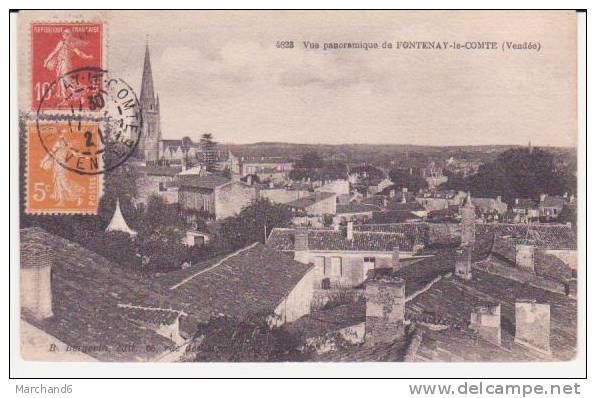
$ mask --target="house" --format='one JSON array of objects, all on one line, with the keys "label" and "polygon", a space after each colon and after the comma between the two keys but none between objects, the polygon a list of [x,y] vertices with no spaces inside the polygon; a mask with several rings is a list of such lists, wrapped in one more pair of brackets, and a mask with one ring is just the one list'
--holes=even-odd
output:
[{"label": "house", "polygon": [[347,204],[350,198],[350,184],[348,180],[340,179],[330,181],[324,181],[322,186],[316,188],[315,191],[324,192],[328,192],[333,193],[336,195],[338,203],[343,204]]},{"label": "house", "polygon": [[516,198],[514,202],[511,207],[516,221],[525,222],[539,219],[540,213],[539,208],[537,203],[532,199],[524,199]]},{"label": "house", "polygon": [[239,319],[243,319],[250,315],[266,317],[272,324],[279,325],[296,320],[310,312],[313,284],[312,279],[314,274],[312,265],[294,261],[292,257],[259,243],[255,243],[225,256],[181,270],[160,275],[154,279],[165,294],[198,323],[205,323],[215,317],[225,316]]},{"label": "house", "polygon": [[20,230],[21,247],[20,260],[21,323],[23,330],[21,337],[21,353],[26,360],[60,361],[147,361],[176,360],[172,347],[180,347],[190,335],[181,327],[187,314],[166,297],[142,285],[133,274],[124,270],[120,266],[77,244],[52,234],[38,227]]},{"label": "house", "polygon": [[162,198],[165,202],[170,204],[178,202],[178,195],[177,174],[182,171],[182,167],[152,166],[142,166],[134,168],[138,176],[135,181],[137,188],[137,193],[135,199],[137,205],[141,203],[146,206],[150,196],[156,195]]},{"label": "house", "polygon": [[[527,271],[525,262],[532,257],[520,256],[520,264],[502,265],[498,259],[489,257],[478,260],[463,258],[448,250],[439,256],[427,257],[403,266],[397,271],[390,269],[380,269],[369,276],[360,289],[361,298],[314,311],[286,328],[315,350],[312,361],[336,362],[384,361],[401,362],[505,362],[569,361],[577,354],[577,301],[569,293],[552,291],[546,283],[538,282],[541,275]],[[468,262],[471,277],[464,279],[452,274],[459,261]]]},{"label": "house", "polygon": [[300,214],[301,215],[312,216],[335,215],[337,210],[336,197],[336,193],[316,191],[314,193],[296,200],[286,203],[286,205],[290,207],[292,211]]},{"label": "house", "polygon": [[209,214],[216,220],[218,220],[238,214],[241,210],[255,200],[257,196],[255,187],[239,181],[233,181],[226,177],[215,174],[200,176],[202,175],[180,176],[179,181],[179,204],[182,210],[193,212],[205,212]]},{"label": "house", "polygon": [[287,180],[290,172],[293,168],[293,162],[278,158],[264,158],[248,160],[242,159],[240,162],[241,177],[244,177],[248,175],[256,175],[260,181],[270,180],[277,181],[282,181]]},{"label": "house", "polygon": [[394,185],[392,181],[387,177],[385,177],[379,181],[375,181],[374,185],[369,185],[367,188],[367,193],[371,195],[374,195]]},{"label": "house", "polygon": [[496,198],[481,198],[473,197],[472,202],[480,214],[490,214],[495,213],[501,216],[507,212],[508,207],[506,203],[501,201],[501,196],[497,196]]},{"label": "house", "polygon": [[422,247],[419,240],[403,233],[395,232],[355,231],[353,223],[348,223],[347,227],[332,229],[304,229],[274,228],[266,241],[268,246],[283,252],[293,253],[294,259],[304,263],[313,263],[315,267],[315,273],[314,284],[317,289],[325,289],[337,287],[352,287],[357,286],[365,280],[369,271],[379,267],[398,266],[400,259],[413,257],[416,251]]},{"label": "house", "polygon": [[286,204],[309,196],[313,193],[305,189],[296,189],[283,187],[267,186],[269,187],[259,188],[259,197],[269,199],[271,202],[281,204]]},{"label": "house", "polygon": [[333,224],[337,225],[346,223],[350,221],[361,222],[365,222],[373,218],[373,213],[379,210],[378,206],[373,205],[358,203],[349,203],[347,204],[338,204],[336,207],[336,214],[333,220]]},{"label": "house", "polygon": [[540,195],[539,210],[540,217],[542,217],[548,220],[557,219],[566,203],[565,197],[559,196],[554,196],[544,194]]}]

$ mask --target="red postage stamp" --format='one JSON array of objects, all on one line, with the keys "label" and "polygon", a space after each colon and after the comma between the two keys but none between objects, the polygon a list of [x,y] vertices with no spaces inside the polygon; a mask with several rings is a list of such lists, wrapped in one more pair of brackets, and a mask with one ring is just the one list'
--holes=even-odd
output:
[{"label": "red postage stamp", "polygon": [[97,142],[99,138],[99,122],[87,122],[81,123],[76,130],[66,121],[59,123],[53,122],[30,122],[27,126],[27,150],[26,211],[30,214],[97,214],[99,200],[102,192],[103,174],[88,174],[97,167],[97,159],[94,155],[84,152],[78,151],[76,147],[84,147],[87,142]]},{"label": "red postage stamp", "polygon": [[51,110],[68,110],[75,106],[81,110],[94,110],[88,98],[81,97],[80,93],[86,91],[71,72],[84,67],[102,68],[103,64],[102,43],[103,28],[102,24],[98,22],[85,23],[81,22],[71,23],[31,23],[31,75],[32,109],[36,111]]}]

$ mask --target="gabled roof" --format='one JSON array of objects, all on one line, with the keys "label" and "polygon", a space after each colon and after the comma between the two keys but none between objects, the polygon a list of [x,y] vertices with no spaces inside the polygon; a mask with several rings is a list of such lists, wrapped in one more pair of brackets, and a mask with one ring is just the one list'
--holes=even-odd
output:
[{"label": "gabled roof", "polygon": [[[84,248],[78,244],[52,234],[38,227],[33,227],[20,230],[21,248],[21,267],[26,267],[37,261],[37,256],[40,250],[49,250],[54,258],[52,269],[53,317],[39,321],[22,312],[22,316],[26,321],[63,342],[74,347],[97,347],[102,345],[110,348],[110,351],[91,351],[87,354],[104,361],[133,361],[150,359],[167,347],[172,345],[171,341],[131,320],[127,311],[118,305],[129,304],[147,307],[175,308],[166,298],[144,287],[138,275],[124,270],[118,265],[91,251]],[[117,345],[133,344],[138,347],[142,343],[143,348],[147,343],[158,347],[157,353],[138,350],[134,352],[125,352],[117,350]]]},{"label": "gabled roof", "polygon": [[244,319],[248,314],[269,316],[310,269],[311,265],[297,262],[290,256],[259,243],[256,243],[209,264],[202,264],[198,267],[192,267],[183,270],[170,272],[155,278],[157,283],[179,307],[195,319],[205,322],[212,317],[223,315]]},{"label": "gabled roof", "polygon": [[536,225],[528,224],[514,224],[496,223],[494,224],[475,224],[476,238],[482,237],[485,239],[492,239],[493,235],[498,237],[505,236],[531,240],[533,245],[541,249],[562,250],[577,250],[577,238],[576,230],[570,226],[566,225],[562,225],[540,224]]},{"label": "gabled roof", "polygon": [[[442,331],[428,334],[438,343],[439,349],[452,355],[452,360],[469,361],[536,361],[542,359],[533,352],[513,342],[515,323],[515,300],[531,298],[541,303],[549,303],[551,314],[551,349],[554,357],[560,360],[570,360],[575,354],[577,327],[577,301],[558,293],[554,293],[512,280],[503,278],[475,268],[471,281],[464,282],[453,277],[443,279],[436,283],[427,291],[419,295],[406,304],[406,318],[415,320],[423,316],[437,316],[443,323],[455,326]],[[473,307],[479,305],[495,305],[501,303],[502,329],[502,345],[499,346],[485,342],[466,330]]]},{"label": "gabled roof", "polygon": [[[399,247],[401,251],[413,251],[414,241],[405,235],[400,233],[382,232],[371,232],[353,231],[353,240],[348,240],[345,235],[345,231],[337,231],[329,229],[307,229],[309,250],[332,251],[371,251],[388,252],[392,251],[395,247]],[[267,245],[278,250],[293,251],[296,230],[288,228],[274,228],[268,238]]]}]

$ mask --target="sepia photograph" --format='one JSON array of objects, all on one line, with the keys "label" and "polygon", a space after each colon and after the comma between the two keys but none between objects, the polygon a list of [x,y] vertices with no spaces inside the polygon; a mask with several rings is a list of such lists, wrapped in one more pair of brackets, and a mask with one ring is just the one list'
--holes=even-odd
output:
[{"label": "sepia photograph", "polygon": [[578,210],[586,203],[578,187],[578,147],[584,144],[578,133],[578,21],[577,11],[352,10],[88,11],[20,11],[15,14],[17,124],[11,134],[19,149],[12,165],[18,170],[18,216],[11,274],[18,274],[11,311],[18,330],[15,353],[23,363],[139,362],[172,364],[285,363],[415,363],[420,371],[435,364],[477,363],[506,368],[512,364],[568,364],[585,361],[584,325],[578,314],[585,304],[585,258],[578,237]]}]

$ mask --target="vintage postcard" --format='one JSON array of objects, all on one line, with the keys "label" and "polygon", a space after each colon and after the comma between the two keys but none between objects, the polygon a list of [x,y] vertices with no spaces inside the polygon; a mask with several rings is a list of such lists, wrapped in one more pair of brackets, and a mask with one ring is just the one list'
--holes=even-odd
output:
[{"label": "vintage postcard", "polygon": [[570,363],[582,357],[578,314],[585,270],[578,243],[578,203],[585,203],[578,191],[577,18],[575,11],[20,11],[17,16],[20,185],[19,268],[10,270],[19,274],[19,347],[24,362],[212,362],[489,363]]}]

